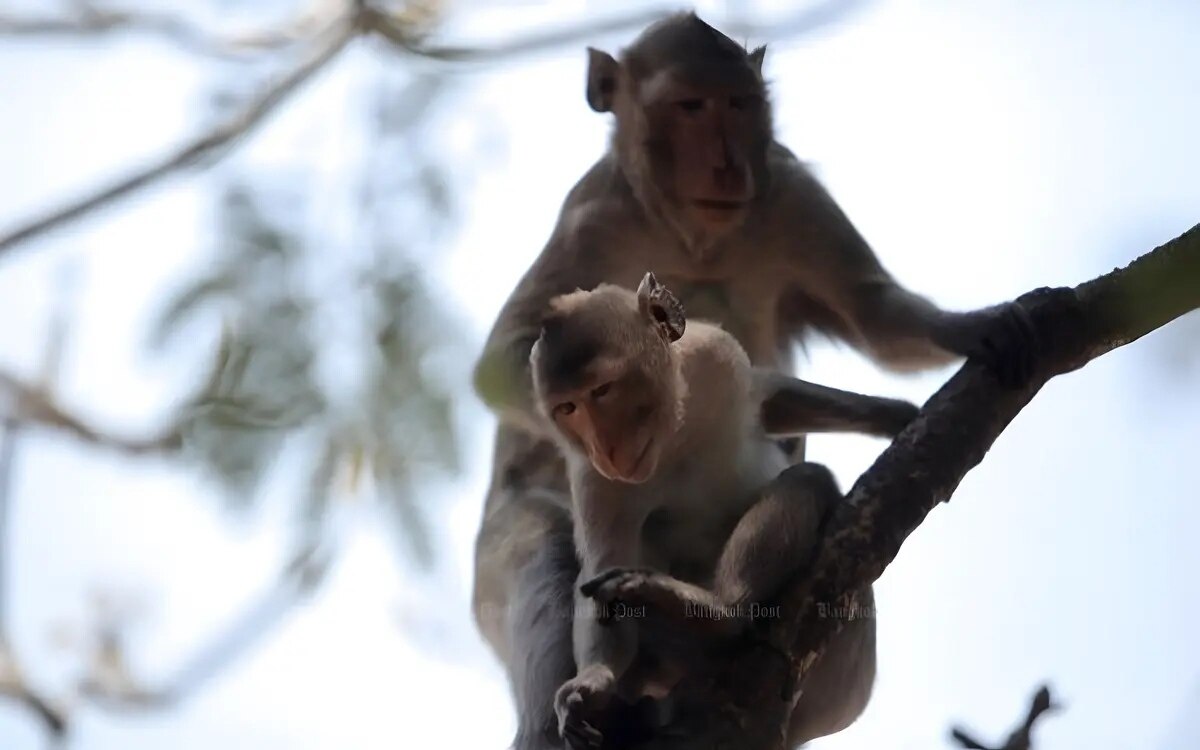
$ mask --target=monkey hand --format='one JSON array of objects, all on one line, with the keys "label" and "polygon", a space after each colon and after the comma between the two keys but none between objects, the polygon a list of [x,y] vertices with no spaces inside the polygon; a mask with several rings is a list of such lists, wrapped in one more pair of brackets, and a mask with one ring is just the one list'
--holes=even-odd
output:
[{"label": "monkey hand", "polygon": [[1008,302],[966,313],[945,313],[935,326],[932,335],[933,342],[949,351],[983,362],[994,372],[1002,384],[1011,387],[1021,387],[1032,377],[1038,351],[1038,340],[1030,316],[1020,303]]},{"label": "monkey hand", "polygon": [[722,639],[740,635],[746,623],[737,608],[726,608],[712,592],[653,570],[622,568],[612,568],[581,585],[580,593],[595,600],[602,607],[601,620],[638,619],[654,618],[666,620],[658,625],[685,627],[693,634]]},{"label": "monkey hand", "polygon": [[918,415],[920,411],[920,407],[908,401],[897,399],[885,399],[887,407],[884,414],[884,422],[882,426],[887,436],[894,437],[904,430]]},{"label": "monkey hand", "polygon": [[563,684],[556,693],[554,703],[559,725],[559,732],[569,750],[597,750],[602,746],[603,734],[596,728],[595,717],[607,707],[612,699],[615,679],[611,669],[601,664],[592,664],[579,671],[577,675]]}]

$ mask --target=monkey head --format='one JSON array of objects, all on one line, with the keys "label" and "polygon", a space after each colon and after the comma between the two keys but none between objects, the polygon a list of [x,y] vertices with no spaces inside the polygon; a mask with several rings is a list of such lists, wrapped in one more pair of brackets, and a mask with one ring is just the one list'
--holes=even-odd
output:
[{"label": "monkey head", "polygon": [[614,147],[620,167],[645,209],[669,221],[688,241],[709,243],[741,224],[768,184],[767,153],[772,141],[771,115],[762,70],[765,46],[750,52],[691,13],[674,15],[649,27],[618,59],[590,47],[586,100],[595,111],[615,113]]},{"label": "monkey head", "polygon": [[685,319],[681,303],[648,272],[635,292],[606,283],[591,291],[578,291],[555,298],[531,353],[531,367],[538,406],[570,448],[584,454],[600,474],[611,480],[641,484],[653,475],[663,448],[678,427],[684,387],[678,360],[671,347],[684,333]]}]

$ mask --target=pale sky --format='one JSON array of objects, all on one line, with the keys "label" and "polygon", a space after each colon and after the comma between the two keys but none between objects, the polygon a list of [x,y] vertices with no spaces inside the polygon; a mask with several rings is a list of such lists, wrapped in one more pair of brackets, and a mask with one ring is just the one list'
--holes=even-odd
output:
[{"label": "pale sky", "polygon": [[[1200,46],[1200,6],[1185,0],[1134,5],[1117,1],[1024,3],[879,2],[830,33],[769,49],[780,139],[813,165],[892,271],[908,285],[955,309],[993,303],[1038,286],[1077,283],[1123,264],[1200,221]],[[945,748],[949,724],[959,721],[999,740],[1040,680],[1050,680],[1069,710],[1041,724],[1039,750],[1200,748],[1200,650],[1196,646],[1199,503],[1192,472],[1200,443],[1200,328],[1194,315],[1050,384],[1004,433],[983,463],[911,538],[879,583],[880,672],[873,701],[858,724],[815,748]],[[362,510],[345,555],[317,597],[295,611],[264,645],[175,710],[140,715],[79,710],[71,747],[80,750],[175,748],[504,748],[515,724],[502,673],[474,632],[467,609],[473,543],[488,470],[491,420],[473,399],[463,398],[467,472],[450,485],[432,489],[442,563],[431,578],[397,567],[389,540]],[[52,694],[69,683],[71,663],[48,635],[60,623],[79,619],[92,584],[116,582],[149,602],[133,655],[148,680],[167,679],[194,643],[273,576],[285,549],[282,497],[247,518],[228,517],[207,482],[174,466],[112,459],[50,436],[26,441],[17,475],[11,549],[11,626],[27,668]],[[134,431],[154,423],[204,353],[181,345],[155,356],[143,346],[153,314],[207,251],[209,179],[182,177],[0,260],[0,366],[31,375],[44,340],[56,272],[68,258],[84,263],[77,321],[61,384],[65,401],[114,430]],[[584,103],[584,45],[462,75],[439,141],[454,160],[479,159],[455,173],[461,223],[448,256],[433,265],[478,346],[501,302],[544,243],[564,193],[603,149],[609,123]],[[89,47],[0,43],[0,228],[177,142],[198,127],[209,67],[151,42],[117,40]],[[352,53],[318,79],[235,154],[239,164],[291,168],[332,197],[313,206],[308,221],[337,228],[346,163],[365,145],[348,129],[368,55]],[[924,400],[952,370],[905,378],[880,373],[853,352],[817,344],[802,369],[807,378],[847,388]],[[884,445],[876,439],[824,436],[813,439],[810,458],[830,464],[847,488]],[[0,748],[42,748],[40,728],[20,709],[0,702]],[[521,2],[520,20],[537,25],[550,4]],[[629,36],[593,41],[613,51]]]}]

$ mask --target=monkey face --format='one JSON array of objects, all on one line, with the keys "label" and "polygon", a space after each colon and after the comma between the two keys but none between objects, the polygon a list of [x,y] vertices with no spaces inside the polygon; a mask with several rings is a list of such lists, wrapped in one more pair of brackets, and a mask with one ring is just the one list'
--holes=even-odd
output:
[{"label": "monkey face", "polygon": [[559,432],[586,455],[596,471],[607,479],[635,484],[646,481],[655,473],[663,446],[674,433],[673,407],[676,399],[661,387],[664,378],[635,367],[609,377],[603,376],[570,394],[563,394],[551,410],[552,419]]},{"label": "monkey face", "polygon": [[671,347],[684,333],[686,322],[681,303],[648,272],[635,292],[610,285],[564,295],[551,301],[552,310],[531,353],[531,370],[539,406],[568,444],[586,456],[596,470],[609,480],[642,483],[654,474],[663,446],[675,432],[681,393],[678,364]]},{"label": "monkey face", "polygon": [[770,110],[761,71],[766,48],[749,51],[690,13],[653,25],[617,60],[595,49],[589,49],[588,100],[593,109],[617,114],[617,156],[638,197],[649,209],[669,212],[671,218],[712,237],[742,224],[755,198],[765,193],[767,153],[772,140]]},{"label": "monkey face", "polygon": [[768,141],[762,136],[765,105],[760,87],[749,81],[712,85],[689,85],[670,79],[655,93],[652,116],[648,120],[657,132],[649,141],[654,152],[650,154],[659,188],[685,220],[709,232],[719,233],[737,226],[742,222],[763,181],[755,166],[764,164]]}]

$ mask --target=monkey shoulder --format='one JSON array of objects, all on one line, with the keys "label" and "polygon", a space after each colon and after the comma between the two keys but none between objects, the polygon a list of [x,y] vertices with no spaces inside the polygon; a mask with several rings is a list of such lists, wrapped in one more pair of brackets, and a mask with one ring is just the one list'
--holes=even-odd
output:
[{"label": "monkey shoulder", "polygon": [[[776,143],[774,148],[769,152],[768,161],[771,174],[771,184],[767,195],[768,203],[776,207],[784,207],[788,209],[819,209],[831,201],[829,194],[810,166],[780,144]],[[779,216],[781,212],[771,212]],[[784,216],[792,214],[784,211]]]},{"label": "monkey shoulder", "polygon": [[597,240],[627,232],[649,232],[650,226],[628,184],[622,175],[614,158],[606,156],[595,163],[568,193],[561,207],[558,230],[567,238],[585,242]]},{"label": "monkey shoulder", "polygon": [[748,355],[737,339],[717,322],[702,320],[692,320],[687,323],[683,336],[676,344],[689,388],[694,390],[698,387],[706,391],[731,391],[740,394],[748,391],[751,384],[752,370]]}]

